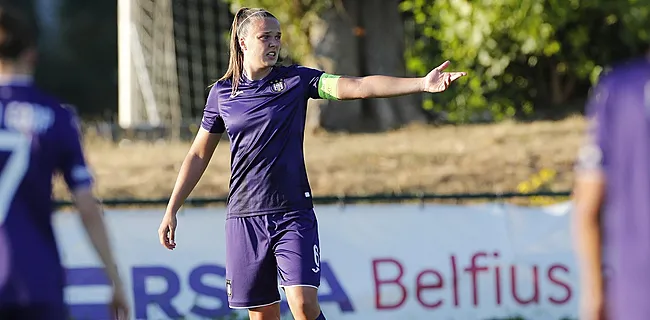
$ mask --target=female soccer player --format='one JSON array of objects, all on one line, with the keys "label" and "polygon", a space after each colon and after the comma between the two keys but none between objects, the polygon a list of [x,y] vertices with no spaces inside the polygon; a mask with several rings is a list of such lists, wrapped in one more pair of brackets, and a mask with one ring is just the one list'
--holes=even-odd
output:
[{"label": "female soccer player", "polygon": [[116,309],[118,319],[126,319],[128,307],[123,288],[109,244],[100,208],[92,192],[92,177],[86,165],[75,118],[70,110],[63,107],[57,100],[42,92],[32,83],[32,74],[35,60],[36,34],[35,28],[17,12],[1,4],[0,9],[0,319],[41,320],[68,320],[64,298],[65,279],[51,222],[52,208],[52,178],[55,171],[61,172],[73,196],[90,239],[106,268],[107,274],[113,284],[113,305]]},{"label": "female soccer player", "polygon": [[440,92],[445,90],[451,82],[466,74],[462,72],[443,73],[449,62],[444,63],[422,78],[400,78],[384,76],[351,77],[328,74],[321,71],[301,66],[277,66],[281,40],[280,22],[265,9],[242,8],[236,13],[231,31],[229,68],[223,77],[215,83],[208,96],[200,129],[181,168],[159,230],[160,243],[169,249],[175,249],[176,213],[201,177],[223,133],[227,132],[231,142],[231,175],[226,224],[226,287],[230,308],[247,308],[251,319],[280,319],[280,297],[277,287],[278,273],[292,313],[296,320],[325,320],[317,300],[317,289],[320,283],[320,250],[316,216],[313,210],[312,195],[304,163],[303,142],[307,103],[308,99],[354,99],[388,97],[420,92]]},{"label": "female soccer player", "polygon": [[586,111],[589,124],[586,140],[577,160],[573,198],[575,208],[572,222],[575,232],[575,241],[580,283],[580,319],[589,320],[621,319],[630,320],[648,319],[650,312],[650,227],[650,132],[650,51],[646,56],[635,58],[616,66],[600,79],[588,101]]}]

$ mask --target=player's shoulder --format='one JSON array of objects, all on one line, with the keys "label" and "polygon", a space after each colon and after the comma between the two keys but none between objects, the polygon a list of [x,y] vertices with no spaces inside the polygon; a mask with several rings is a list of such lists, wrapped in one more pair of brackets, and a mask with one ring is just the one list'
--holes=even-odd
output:
[{"label": "player's shoulder", "polygon": [[34,97],[34,102],[38,103],[41,107],[50,109],[56,114],[60,116],[77,116],[76,107],[72,104],[65,102],[61,99],[51,94],[40,89],[41,88],[33,88],[35,94]]},{"label": "player's shoulder", "polygon": [[57,129],[55,130],[69,130],[64,128],[71,128],[79,132],[81,131],[81,126],[79,113],[76,105],[70,103],[64,102],[56,98],[52,97],[51,99],[51,103],[48,104],[53,111],[54,117],[54,125]]},{"label": "player's shoulder", "polygon": [[61,117],[67,120],[69,119],[69,120],[74,122],[78,121],[79,117],[80,117],[78,111],[77,106],[73,104],[62,102],[60,102],[53,107],[59,112]]},{"label": "player's shoulder", "polygon": [[302,65],[296,64],[286,65],[288,66],[281,65],[276,67],[278,71],[277,70],[277,75],[281,77],[294,76],[301,76],[306,75],[310,76],[322,74],[324,72],[319,69]]},{"label": "player's shoulder", "polygon": [[225,87],[230,87],[232,84],[232,78],[230,78],[222,79],[224,78],[217,80],[209,86],[211,92]]},{"label": "player's shoulder", "polygon": [[638,58],[624,61],[613,65],[600,74],[597,84],[593,86],[589,93],[591,101],[600,106],[599,109],[604,109],[609,103],[605,101],[616,102],[621,98],[627,97],[627,94],[621,94],[621,88],[632,87],[637,88],[639,84],[646,85],[650,80],[650,61],[646,58]]},{"label": "player's shoulder", "polygon": [[214,102],[218,101],[220,93],[222,95],[228,93],[232,90],[232,82],[231,77],[227,79],[220,79],[216,81],[211,85],[209,87],[207,99],[207,102],[213,101]]},{"label": "player's shoulder", "polygon": [[72,104],[64,101],[52,96],[48,96],[48,102],[46,105],[54,112],[55,120],[68,121],[77,121],[78,117],[79,117],[77,105]]},{"label": "player's shoulder", "polygon": [[[209,88],[204,108],[215,112],[219,110],[219,103],[220,99],[224,99],[224,95],[230,95],[232,88],[230,79],[219,79],[209,86]],[[223,97],[218,97],[221,95]]]},{"label": "player's shoulder", "polygon": [[613,65],[606,71],[604,71],[600,78],[599,83],[601,87],[609,87],[618,83],[624,82],[629,80],[630,81],[638,82],[641,78],[647,78],[643,80],[650,80],[650,59],[644,57],[642,58],[631,59]]}]

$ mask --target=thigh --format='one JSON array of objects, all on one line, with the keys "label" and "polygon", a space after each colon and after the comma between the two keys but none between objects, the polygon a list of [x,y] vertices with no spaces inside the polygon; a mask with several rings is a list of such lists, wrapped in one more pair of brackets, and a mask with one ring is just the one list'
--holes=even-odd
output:
[{"label": "thigh", "polygon": [[318,299],[318,289],[310,286],[288,286],[284,288],[288,304],[295,319],[317,319],[321,311]]},{"label": "thigh", "polygon": [[265,216],[252,216],[254,217],[230,218],[226,220],[226,288],[230,308],[251,308],[264,306],[279,302],[280,298],[277,282],[277,265],[271,249],[271,241],[268,231],[268,224]]},{"label": "thigh", "polygon": [[291,286],[307,286],[318,288],[320,284],[321,271],[320,264],[320,248],[317,219],[313,210],[303,210],[284,214],[276,220],[276,231],[274,235],[274,250],[278,266],[278,271],[280,278],[280,285],[284,287]]},{"label": "thigh", "polygon": [[248,309],[249,320],[277,320],[281,318],[281,314],[280,303],[260,307],[252,308]]}]

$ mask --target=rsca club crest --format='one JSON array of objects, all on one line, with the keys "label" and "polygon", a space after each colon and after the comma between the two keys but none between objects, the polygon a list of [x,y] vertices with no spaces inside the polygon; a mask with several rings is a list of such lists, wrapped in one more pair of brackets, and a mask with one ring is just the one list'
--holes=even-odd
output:
[{"label": "rsca club crest", "polygon": [[271,82],[271,88],[273,92],[280,92],[284,90],[285,88],[285,84],[284,79],[278,79],[280,80],[275,80]]}]

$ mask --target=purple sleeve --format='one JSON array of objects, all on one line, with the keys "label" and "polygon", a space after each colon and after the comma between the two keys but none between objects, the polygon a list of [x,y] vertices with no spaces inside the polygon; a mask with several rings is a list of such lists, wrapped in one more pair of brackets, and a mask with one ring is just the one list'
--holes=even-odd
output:
[{"label": "purple sleeve", "polygon": [[316,99],[321,99],[318,90],[318,83],[320,78],[324,71],[319,70],[302,66],[298,66],[297,68],[302,84],[306,87],[309,98]]},{"label": "purple sleeve", "polygon": [[207,131],[211,133],[223,133],[225,130],[225,125],[223,120],[219,113],[218,96],[217,83],[211,89],[207,99],[203,114],[201,122],[201,127]]},{"label": "purple sleeve", "polygon": [[93,177],[86,163],[81,141],[78,119],[70,110],[64,109],[63,113],[57,118],[60,137],[61,145],[60,151],[61,156],[59,162],[58,168],[63,175],[65,181],[70,191],[72,191],[84,188],[91,188],[93,183]]},{"label": "purple sleeve", "polygon": [[586,116],[588,123],[585,140],[578,153],[577,166],[578,171],[586,172],[601,171],[607,166],[608,144],[608,119],[607,115],[608,109],[608,96],[610,91],[607,79],[601,79],[601,83],[594,88],[587,102],[586,109]]}]

